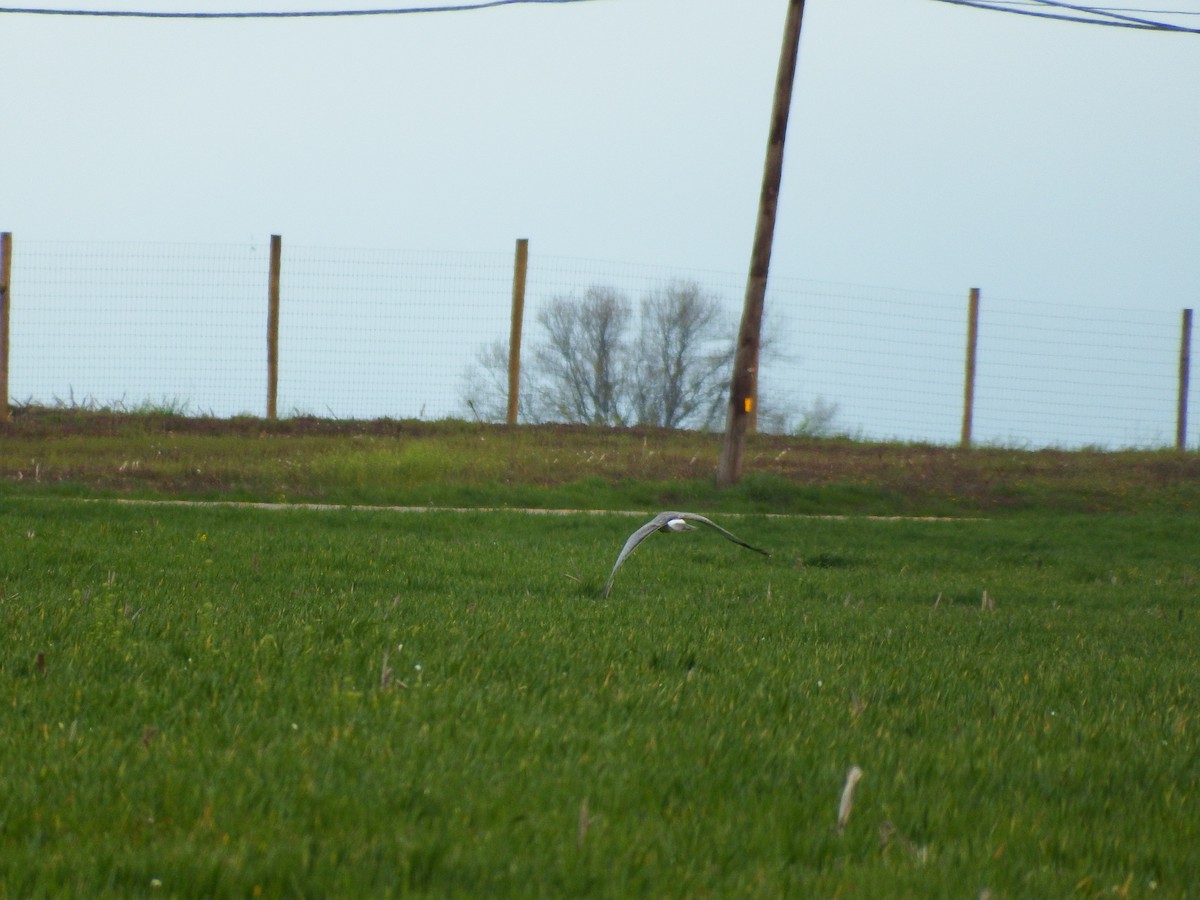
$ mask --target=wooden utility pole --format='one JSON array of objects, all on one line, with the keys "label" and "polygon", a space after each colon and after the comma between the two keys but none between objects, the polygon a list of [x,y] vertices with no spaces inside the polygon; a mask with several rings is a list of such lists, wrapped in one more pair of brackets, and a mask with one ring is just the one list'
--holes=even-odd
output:
[{"label": "wooden utility pole", "polygon": [[748,429],[753,430],[757,419],[758,375],[763,310],[782,173],[786,132],[798,55],[804,0],[789,0],[775,91],[757,220],[743,310],[734,360],[726,427],[717,474],[717,485],[730,486],[741,479],[744,438]]},{"label": "wooden utility pole", "polygon": [[973,415],[975,388],[980,292],[978,288],[971,288],[969,298],[966,356],[964,380],[964,401],[960,442],[961,449],[969,449],[972,443]]},{"label": "wooden utility pole", "polygon": [[281,235],[272,235],[270,239],[270,254],[269,265],[267,343],[268,359],[267,419],[275,419],[277,415],[278,372],[279,360],[278,354],[281,258]]},{"label": "wooden utility pole", "polygon": [[520,373],[520,357],[528,255],[528,238],[517,239],[515,253],[510,336],[508,366],[508,399],[506,421],[509,426],[517,424],[519,405]]},{"label": "wooden utility pole", "polygon": [[0,234],[0,422],[8,421],[10,417],[9,397],[10,315],[10,295],[12,235],[9,231]]}]

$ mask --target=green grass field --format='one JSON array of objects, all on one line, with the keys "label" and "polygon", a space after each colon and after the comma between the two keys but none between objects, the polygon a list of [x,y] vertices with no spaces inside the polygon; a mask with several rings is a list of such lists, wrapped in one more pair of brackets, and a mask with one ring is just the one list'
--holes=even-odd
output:
[{"label": "green grass field", "polygon": [[[807,499],[846,514],[869,496],[918,512],[957,510],[956,521],[894,521],[734,515],[769,505],[770,480],[697,507],[773,554],[768,560],[705,533],[653,536],[623,567],[607,602],[597,598],[618,548],[640,519],[622,515],[281,510],[88,502],[63,495],[168,494],[166,489],[7,477],[0,489],[0,897],[259,896],[911,896],[915,897],[1194,896],[1200,883],[1200,740],[1196,647],[1200,645],[1200,530],[1189,483],[1130,477],[1119,490],[1150,499],[1146,511],[1060,512],[1039,460],[1027,459],[1028,483],[1011,477],[1022,456],[1008,451],[988,469],[1007,495],[1032,482],[1015,514],[940,494],[835,478]],[[561,485],[476,487],[482,502],[570,497]],[[864,770],[844,832],[836,829],[842,785],[852,764]],[[5,452],[52,457],[51,437],[14,437]],[[1117,489],[1074,473],[1072,496],[1117,497]],[[629,499],[629,488],[588,480],[594,504]],[[641,474],[644,500],[668,500],[677,483]],[[379,497],[380,485],[324,498]],[[261,439],[226,437],[227,454]],[[594,458],[625,438],[602,435]],[[578,455],[584,437],[562,439]],[[245,485],[210,492],[244,496]]]}]

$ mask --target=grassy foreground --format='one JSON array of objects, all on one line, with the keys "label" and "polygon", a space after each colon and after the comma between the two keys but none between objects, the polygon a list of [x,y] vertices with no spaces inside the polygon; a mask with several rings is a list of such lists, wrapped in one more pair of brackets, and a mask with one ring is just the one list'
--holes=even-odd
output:
[{"label": "grassy foreground", "polygon": [[[723,523],[776,553],[767,560],[706,534],[654,537],[625,564],[609,601],[595,599],[619,545],[638,520],[615,515],[557,516],[194,508],[85,503],[12,484],[0,503],[0,897],[263,896],[980,896],[1194,896],[1200,864],[1200,728],[1195,659],[1200,640],[1196,516],[1173,511],[1183,486],[1149,512],[1132,515],[1035,514],[953,522],[727,517]],[[851,764],[864,770],[844,832],[836,830],[839,795]]]}]

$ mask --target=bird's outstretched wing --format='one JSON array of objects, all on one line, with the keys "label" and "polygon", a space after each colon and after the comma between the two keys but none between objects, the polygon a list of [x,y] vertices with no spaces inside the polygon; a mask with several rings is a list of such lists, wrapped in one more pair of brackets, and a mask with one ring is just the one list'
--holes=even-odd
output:
[{"label": "bird's outstretched wing", "polygon": [[651,520],[640,527],[630,535],[621,550],[615,562],[603,591],[603,597],[608,598],[616,572],[625,560],[641,542],[654,532],[661,529],[672,514],[660,513]]},{"label": "bird's outstretched wing", "polygon": [[727,539],[741,546],[767,556],[771,555],[769,551],[754,546],[744,541],[729,531],[701,515],[687,512],[675,512],[666,515],[704,524],[714,529]]},{"label": "bird's outstretched wing", "polygon": [[607,598],[610,592],[616,572],[625,560],[641,542],[654,532],[663,529],[667,522],[676,518],[705,525],[714,529],[728,540],[753,551],[769,556],[769,552],[749,544],[702,515],[685,512],[670,511],[660,513],[630,535],[619,554],[605,585],[602,597]]}]

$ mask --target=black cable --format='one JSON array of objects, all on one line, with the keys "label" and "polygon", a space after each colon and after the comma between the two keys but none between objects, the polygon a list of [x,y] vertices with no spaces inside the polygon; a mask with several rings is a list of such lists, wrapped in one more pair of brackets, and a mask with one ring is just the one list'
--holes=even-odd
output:
[{"label": "black cable", "polygon": [[1155,29],[1172,30],[1189,30],[1178,26],[1120,14],[1118,10],[1101,7],[1080,6],[1056,0],[1037,0],[1041,5],[1070,10],[1081,13],[1108,17],[1121,22],[1128,22],[1136,26],[1148,26]]},{"label": "black cable", "polygon": [[1156,31],[1165,31],[1195,34],[1200,34],[1200,29],[1187,27],[1124,16],[1118,16],[1100,9],[1075,6],[1050,0],[1035,0],[1039,5],[1065,9],[1103,16],[1110,16],[1110,18],[1088,18],[1083,16],[1015,8],[977,0],[935,0],[941,2],[968,7],[1034,17],[1078,23]]},{"label": "black cable", "polygon": [[[1194,10],[1164,9],[1148,9],[1137,7],[1103,6],[1090,5],[1087,9],[1098,14],[1119,13],[1136,13],[1144,15],[1193,16],[1200,16],[1200,9]],[[1006,7],[1037,7],[1043,5],[1042,0],[990,0],[994,5]]]},{"label": "black cable", "polygon": [[195,12],[173,12],[151,11],[66,9],[14,8],[0,7],[0,13],[43,15],[167,19],[240,19],[263,18],[305,18],[416,14],[443,12],[458,12],[484,9],[517,4],[554,4],[591,2],[595,0],[481,0],[481,2],[463,3],[446,6],[436,6],[375,9],[301,11]]}]

